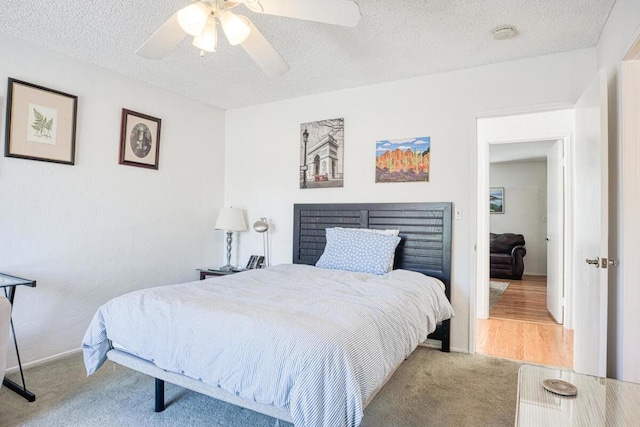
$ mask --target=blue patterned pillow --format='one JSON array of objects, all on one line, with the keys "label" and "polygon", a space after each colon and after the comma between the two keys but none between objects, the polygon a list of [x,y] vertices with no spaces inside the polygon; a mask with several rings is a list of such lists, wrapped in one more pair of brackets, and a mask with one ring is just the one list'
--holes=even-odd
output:
[{"label": "blue patterned pillow", "polygon": [[358,230],[350,230],[339,228],[326,228],[326,235],[327,243],[321,257],[316,264],[317,267],[375,274],[380,275],[386,273],[391,259],[395,253],[395,249],[401,239],[397,236],[363,232]]}]

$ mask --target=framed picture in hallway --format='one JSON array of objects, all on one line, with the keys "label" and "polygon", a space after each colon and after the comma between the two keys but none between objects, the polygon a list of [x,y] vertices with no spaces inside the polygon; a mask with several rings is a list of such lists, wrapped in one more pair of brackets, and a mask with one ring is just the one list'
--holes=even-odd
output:
[{"label": "framed picture in hallway", "polygon": [[491,187],[490,190],[489,197],[490,209],[490,213],[503,214],[504,212],[504,187]]}]

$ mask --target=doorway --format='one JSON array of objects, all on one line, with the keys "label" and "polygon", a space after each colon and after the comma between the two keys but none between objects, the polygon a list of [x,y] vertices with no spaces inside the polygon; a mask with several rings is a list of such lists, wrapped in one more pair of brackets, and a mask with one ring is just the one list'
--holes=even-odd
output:
[{"label": "doorway", "polygon": [[565,254],[570,248],[570,229],[566,225],[571,206],[568,202],[570,174],[565,160],[573,131],[573,109],[537,113],[478,119],[478,231],[476,352],[494,356],[568,368],[573,367],[573,332],[570,328],[570,311],[568,277],[570,271]]},{"label": "doorway", "polygon": [[622,213],[622,228],[620,255],[623,259],[620,268],[617,289],[611,288],[610,299],[618,307],[612,307],[609,321],[613,324],[617,324],[618,332],[612,336],[609,348],[612,355],[617,361],[617,369],[609,373],[614,377],[626,381],[640,383],[640,367],[637,362],[640,357],[640,348],[636,346],[621,346],[620,343],[636,343],[640,332],[640,317],[637,313],[640,305],[640,292],[637,287],[640,282],[640,270],[634,262],[640,258],[640,227],[637,222],[640,215],[640,181],[637,174],[640,169],[640,33],[637,32],[635,41],[623,60],[621,70],[621,127],[621,156],[622,162],[619,183],[622,183],[619,208]]}]

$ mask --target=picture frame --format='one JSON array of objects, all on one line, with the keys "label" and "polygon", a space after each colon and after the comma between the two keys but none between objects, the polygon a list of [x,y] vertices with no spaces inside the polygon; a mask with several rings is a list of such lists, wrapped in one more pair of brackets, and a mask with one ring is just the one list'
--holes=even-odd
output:
[{"label": "picture frame", "polygon": [[8,82],[5,139],[5,157],[10,157],[71,165],[75,165],[75,153],[77,110],[77,96],[9,77]]},{"label": "picture frame", "polygon": [[304,123],[300,124],[300,144],[299,189],[316,188],[331,188],[344,187],[344,117]]},{"label": "picture frame", "polygon": [[159,153],[161,129],[161,119],[137,112],[123,108],[122,113],[119,164],[158,170],[159,164]]},{"label": "picture frame", "polygon": [[491,214],[502,214],[505,212],[504,199],[504,187],[491,187],[489,194],[489,205]]},{"label": "picture frame", "polygon": [[424,182],[429,182],[430,172],[430,152],[431,138],[428,136],[417,137],[389,140],[382,140],[376,141],[376,154],[375,165],[376,169],[375,178],[376,183]]}]

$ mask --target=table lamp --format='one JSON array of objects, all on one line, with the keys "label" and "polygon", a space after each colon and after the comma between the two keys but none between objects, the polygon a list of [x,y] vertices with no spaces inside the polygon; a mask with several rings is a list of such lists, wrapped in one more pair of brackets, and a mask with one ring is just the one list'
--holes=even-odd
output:
[{"label": "table lamp", "polygon": [[269,224],[266,218],[261,218],[260,220],[256,221],[253,225],[254,230],[259,233],[263,234],[263,248],[264,262],[262,267],[270,267],[269,246],[269,238],[268,236]]},{"label": "table lamp", "polygon": [[230,271],[236,268],[231,265],[232,232],[247,231],[247,226],[242,209],[230,207],[228,208],[222,207],[219,212],[216,223],[214,228],[220,230],[225,230],[227,234],[226,242],[227,244],[226,248],[227,250],[226,257],[227,261],[226,265],[222,266],[219,270],[226,271]]}]

